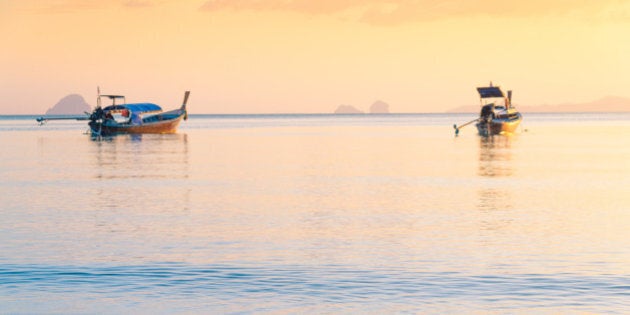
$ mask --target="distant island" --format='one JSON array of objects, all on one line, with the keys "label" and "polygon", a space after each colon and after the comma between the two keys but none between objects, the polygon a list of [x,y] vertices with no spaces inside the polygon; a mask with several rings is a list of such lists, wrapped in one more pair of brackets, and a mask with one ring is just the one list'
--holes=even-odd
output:
[{"label": "distant island", "polygon": [[71,94],[64,97],[51,108],[46,111],[45,115],[75,115],[84,114],[84,112],[91,112],[91,107],[80,94]]},{"label": "distant island", "polygon": [[[374,114],[380,114],[389,113],[389,104],[386,103],[380,100],[374,102],[370,107],[369,113]],[[351,105],[339,105],[334,112],[336,114],[363,114],[364,112]]]},{"label": "distant island", "polygon": [[389,113],[389,104],[386,103],[380,100],[378,100],[371,105],[370,109],[370,113],[379,114]]},{"label": "distant island", "polygon": [[[515,104],[515,107],[522,112],[582,112],[630,112],[630,99],[628,98],[613,96],[608,96],[591,102],[583,103],[567,103],[555,105],[543,105],[535,106]],[[461,106],[447,111],[450,113],[458,113],[477,112],[481,109],[479,105],[471,105],[467,106]]]},{"label": "distant island", "polygon": [[340,105],[337,108],[334,112],[336,114],[362,114],[363,112],[353,106],[349,105],[342,105],[344,104]]}]

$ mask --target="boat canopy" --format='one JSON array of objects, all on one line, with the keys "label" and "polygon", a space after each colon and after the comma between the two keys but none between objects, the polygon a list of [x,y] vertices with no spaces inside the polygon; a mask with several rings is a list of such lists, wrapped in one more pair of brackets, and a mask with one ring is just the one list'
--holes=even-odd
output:
[{"label": "boat canopy", "polygon": [[141,113],[162,111],[161,107],[155,104],[151,103],[137,103],[133,104],[113,105],[105,107],[104,110],[121,110],[126,109],[134,113],[140,114]]},{"label": "boat canopy", "polygon": [[126,97],[122,95],[99,95],[99,97],[106,97],[111,99],[115,99],[124,98]]},{"label": "boat canopy", "polygon": [[483,98],[504,97],[504,95],[502,91],[501,91],[499,87],[495,87],[491,86],[492,87],[478,87],[477,89],[479,93],[481,98]]}]

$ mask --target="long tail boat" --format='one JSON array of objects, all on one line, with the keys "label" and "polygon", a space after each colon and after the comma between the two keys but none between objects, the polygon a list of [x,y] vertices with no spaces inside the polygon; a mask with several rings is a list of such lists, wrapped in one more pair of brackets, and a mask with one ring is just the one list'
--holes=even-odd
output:
[{"label": "long tail boat", "polygon": [[[90,113],[86,112],[87,116],[73,117],[40,117],[36,119],[41,125],[49,120],[69,119],[84,120],[89,120],[88,125],[93,136],[106,136],[118,134],[168,133],[175,133],[180,122],[187,119],[187,111],[186,106],[190,92],[186,90],[183,102],[180,108],[165,112],[163,112],[161,107],[152,103],[139,103],[127,104],[123,95],[101,95],[99,90],[97,101],[97,107]],[[101,107],[101,98],[109,98],[112,102],[111,106]],[[122,103],[116,104],[118,100]]]},{"label": "long tail boat", "polygon": [[456,135],[458,135],[460,129],[469,124],[474,122],[480,136],[487,136],[510,133],[514,133],[522,120],[522,115],[512,104],[512,90],[507,91],[507,96],[505,96],[502,90],[497,86],[493,86],[491,82],[488,87],[478,87],[477,90],[480,96],[481,108],[480,114],[478,118],[460,126],[454,125]]}]

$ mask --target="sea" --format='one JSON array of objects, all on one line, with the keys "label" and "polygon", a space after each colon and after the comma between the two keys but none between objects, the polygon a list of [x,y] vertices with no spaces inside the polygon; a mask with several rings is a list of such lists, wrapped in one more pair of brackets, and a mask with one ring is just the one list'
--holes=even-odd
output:
[{"label": "sea", "polygon": [[475,114],[403,114],[323,115],[306,114],[232,115],[190,115],[175,134],[122,135],[98,139],[86,134],[86,121],[52,121],[40,126],[33,116],[0,116],[0,314],[630,314],[630,113],[524,113],[524,121],[515,134],[480,138],[473,125],[465,126],[456,137],[453,128],[475,118]]}]

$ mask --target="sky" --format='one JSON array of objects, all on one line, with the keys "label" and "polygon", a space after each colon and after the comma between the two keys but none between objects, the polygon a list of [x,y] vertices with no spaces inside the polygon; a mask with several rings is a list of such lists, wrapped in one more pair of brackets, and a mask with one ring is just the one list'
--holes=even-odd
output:
[{"label": "sky", "polygon": [[42,114],[67,94],[78,93],[94,106],[97,85],[103,94],[124,94],[129,102],[155,102],[167,110],[181,105],[184,91],[190,89],[189,112],[194,113],[331,113],[341,104],[365,110],[378,99],[387,102],[392,112],[442,112],[461,106],[478,104],[476,88],[490,82],[514,91],[514,104],[533,105],[587,102],[610,95],[630,98],[630,1],[622,0],[309,0],[0,0],[0,114]]}]

